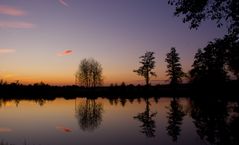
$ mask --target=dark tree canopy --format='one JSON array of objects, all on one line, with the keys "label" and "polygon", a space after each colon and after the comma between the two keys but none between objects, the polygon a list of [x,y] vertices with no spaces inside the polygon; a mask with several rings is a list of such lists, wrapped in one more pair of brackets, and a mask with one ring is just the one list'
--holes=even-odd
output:
[{"label": "dark tree canopy", "polygon": [[224,49],[223,42],[219,39],[218,39],[214,41],[216,42],[210,42],[203,50],[199,49],[195,56],[193,66],[192,64],[192,69],[190,72],[191,77],[194,82],[215,82],[213,83],[223,82],[226,80],[227,76],[226,69],[225,71],[226,57],[226,49]]},{"label": "dark tree canopy", "polygon": [[90,87],[95,87],[101,85],[103,81],[102,76],[102,68],[99,62],[93,59],[83,59],[80,64],[77,72],[76,73],[76,83],[80,84],[81,86]]},{"label": "dark tree canopy", "polygon": [[195,57],[193,68],[190,73],[194,80],[201,80],[216,81],[225,80],[226,76],[226,73],[230,71],[239,79],[239,38],[239,0],[168,0],[168,4],[175,6],[175,10],[174,14],[179,17],[179,16],[183,16],[183,22],[186,23],[186,22],[190,23],[190,28],[198,28],[203,21],[210,20],[216,22],[217,27],[226,26],[228,29],[228,35],[225,35],[223,39],[217,39],[213,42],[210,42],[203,50],[199,50]]},{"label": "dark tree canopy", "polygon": [[139,76],[143,76],[145,79],[146,85],[149,85],[150,76],[156,76],[156,74],[157,73],[153,72],[153,70],[155,67],[155,61],[154,52],[147,52],[142,56],[140,57],[141,61],[139,62],[142,64],[137,70],[133,70],[133,72],[136,72]]},{"label": "dark tree canopy", "polygon": [[224,82],[228,77],[229,72],[232,72],[239,80],[239,43],[237,37],[232,37],[232,35],[227,35],[222,39],[216,39],[212,42],[209,42],[209,43],[203,50],[199,49],[194,58],[194,62],[192,66],[192,70],[190,72],[191,77],[194,82]]},{"label": "dark tree canopy", "polygon": [[224,25],[227,25],[229,33],[239,34],[239,1],[237,0],[168,0],[168,4],[175,6],[175,10],[174,14],[177,16],[183,16],[183,21],[184,23],[189,22],[190,24],[190,28],[198,28],[202,21],[208,20],[208,19],[216,22],[218,27],[220,27]]},{"label": "dark tree canopy", "polygon": [[180,63],[180,58],[178,53],[177,53],[175,48],[173,47],[172,47],[170,52],[166,54],[166,57],[165,62],[167,62],[167,70],[166,72],[170,79],[170,84],[172,85],[179,84],[177,83],[181,82],[183,76],[184,78],[185,74],[182,70],[182,67]]},{"label": "dark tree canopy", "polygon": [[237,37],[234,37],[230,35],[229,36],[225,36],[225,38],[223,39],[225,47],[226,47],[227,55],[226,54],[227,60],[227,64],[229,69],[237,78],[239,81],[239,41]]}]

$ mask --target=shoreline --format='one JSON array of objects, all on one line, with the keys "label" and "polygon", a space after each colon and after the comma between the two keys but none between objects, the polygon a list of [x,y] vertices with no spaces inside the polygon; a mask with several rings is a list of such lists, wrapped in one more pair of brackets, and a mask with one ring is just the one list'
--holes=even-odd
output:
[{"label": "shoreline", "polygon": [[122,86],[108,86],[91,88],[87,88],[76,86],[60,86],[38,85],[39,86],[33,85],[11,85],[13,84],[5,85],[0,85],[0,97],[4,97],[4,98],[9,96],[13,97],[22,96],[36,98],[43,97],[48,98],[47,96],[55,97],[60,96],[68,98],[83,96],[91,98],[98,97],[102,96],[111,98],[118,97],[122,98],[147,97],[153,96],[156,97],[179,97],[206,96],[211,96],[217,98],[231,98],[231,96],[235,96],[232,98],[238,98],[238,91],[239,81],[232,81],[222,84],[218,84],[214,85],[210,84],[199,85],[187,84],[181,84],[176,87],[172,88],[172,86],[168,85],[146,86],[136,86],[132,85]]}]

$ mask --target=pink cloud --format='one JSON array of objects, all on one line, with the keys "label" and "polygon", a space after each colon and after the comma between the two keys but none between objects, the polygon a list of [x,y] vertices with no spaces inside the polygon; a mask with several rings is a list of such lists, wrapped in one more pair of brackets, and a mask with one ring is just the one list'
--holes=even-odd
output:
[{"label": "pink cloud", "polygon": [[69,5],[64,1],[66,0],[58,0],[60,3],[61,4],[64,6],[69,7]]},{"label": "pink cloud", "polygon": [[14,49],[4,48],[0,48],[0,54],[11,53],[13,53],[17,51]]},{"label": "pink cloud", "polygon": [[26,12],[17,8],[5,5],[0,5],[0,14],[3,14],[13,16],[23,16],[27,13]]},{"label": "pink cloud", "polygon": [[72,129],[61,126],[57,126],[56,129],[63,132],[67,133],[72,132]]},{"label": "pink cloud", "polygon": [[36,27],[35,26],[35,25],[29,22],[17,21],[0,21],[0,28],[9,28],[24,29],[28,29]]},{"label": "pink cloud", "polygon": [[71,50],[65,50],[63,51],[58,53],[57,55],[60,56],[70,55],[74,52]]}]

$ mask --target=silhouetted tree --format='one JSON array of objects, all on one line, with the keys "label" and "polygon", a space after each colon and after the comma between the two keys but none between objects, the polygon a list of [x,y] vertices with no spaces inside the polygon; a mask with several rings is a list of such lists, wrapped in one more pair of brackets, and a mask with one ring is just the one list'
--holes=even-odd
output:
[{"label": "silhouetted tree", "polygon": [[222,26],[224,22],[228,24],[226,25],[229,25],[229,30],[228,28],[229,33],[239,34],[239,16],[238,18],[239,12],[239,1],[237,0],[168,0],[168,3],[175,6],[175,10],[174,15],[178,16],[183,16],[183,22],[189,22],[190,24],[190,28],[198,28],[202,21],[204,21],[208,19],[215,21],[216,21],[218,27]]},{"label": "silhouetted tree", "polygon": [[183,119],[184,115],[185,117],[185,112],[184,114],[183,110],[182,106],[181,106],[176,98],[172,98],[174,99],[170,102],[170,107],[168,107],[169,110],[167,118],[168,118],[168,125],[166,129],[167,129],[167,131],[168,135],[172,137],[172,139],[174,142],[177,141],[179,134],[180,136],[181,129],[180,127],[182,123]]},{"label": "silhouetted tree", "polygon": [[76,83],[77,83],[83,86],[88,87],[95,87],[101,85],[102,85],[103,80],[102,77],[102,68],[100,64],[100,63],[93,59],[83,59],[80,64],[79,67],[78,71],[77,71],[75,76],[76,78]]},{"label": "silhouetted tree", "polygon": [[226,48],[224,41],[220,39],[216,39],[214,42],[210,42],[203,50],[199,49],[194,58],[194,62],[192,66],[192,70],[190,70],[190,75],[193,82],[207,82],[214,83],[223,82],[225,81],[227,77],[227,73],[225,68],[226,60],[227,60],[226,55],[226,51],[225,46]]},{"label": "silhouetted tree", "polygon": [[192,81],[197,82],[201,81],[205,76],[206,68],[205,60],[204,59],[203,55],[204,55],[201,49],[198,49],[198,50],[194,57],[194,61],[192,67],[192,68],[189,73],[190,73],[190,78],[191,76]]},{"label": "silhouetted tree", "polygon": [[145,79],[146,85],[149,85],[150,76],[156,76],[156,73],[152,71],[155,67],[155,57],[153,56],[154,54],[154,52],[146,52],[144,55],[139,57],[141,59],[140,63],[143,65],[141,66],[136,70],[133,70],[133,72],[136,72],[139,76],[143,76]]},{"label": "silhouetted tree", "polygon": [[95,103],[97,102],[93,99],[87,99],[85,103],[79,104],[79,105],[76,111],[76,116],[81,129],[84,131],[92,131],[99,127],[101,123],[102,119],[103,107],[101,103]]},{"label": "silhouetted tree", "polygon": [[169,63],[167,65],[167,76],[171,77],[170,78],[170,84],[174,86],[175,85],[182,81],[182,76],[183,78],[186,74],[182,71],[182,67],[180,63],[180,58],[178,53],[177,53],[175,48],[173,47],[172,47],[170,52],[166,54],[166,57],[165,62]]},{"label": "silhouetted tree", "polygon": [[155,137],[155,133],[156,129],[155,131],[156,126],[155,125],[155,120],[154,122],[153,117],[155,117],[157,113],[156,112],[154,113],[150,113],[150,106],[149,108],[150,104],[148,98],[145,99],[146,105],[146,107],[144,112],[142,113],[140,113],[136,116],[134,116],[134,119],[138,119],[139,121],[143,123],[140,127],[142,128],[142,131],[141,132],[145,134],[148,137]]},{"label": "silhouetted tree", "polygon": [[[222,44],[221,46],[224,46],[224,52],[227,52],[227,57],[226,54],[224,58],[228,57],[227,58],[227,64],[229,68],[239,80],[239,52],[238,48],[239,48],[238,44],[239,28],[239,0],[168,0],[168,4],[175,6],[175,10],[174,15],[180,17],[178,16],[183,16],[183,22],[190,22],[190,28],[198,28],[202,22],[209,19],[216,22],[218,28],[219,27],[223,26],[228,26],[228,34],[224,38],[220,40],[218,39],[216,43],[212,42],[207,46],[214,44]],[[214,77],[223,76],[224,71],[218,71]],[[204,73],[204,75],[208,76],[208,74],[205,74],[203,71],[199,72],[194,71],[195,74]],[[197,56],[200,57],[202,56],[198,54],[203,52],[198,52]],[[206,65],[204,69],[208,70]],[[203,70],[203,68],[199,69],[197,70]],[[221,45],[217,45],[218,48]],[[215,53],[215,50],[212,52]],[[207,55],[204,52],[202,53]],[[196,66],[196,63],[193,64]],[[226,59],[222,59],[223,61]],[[221,51],[223,50],[218,50]]]}]

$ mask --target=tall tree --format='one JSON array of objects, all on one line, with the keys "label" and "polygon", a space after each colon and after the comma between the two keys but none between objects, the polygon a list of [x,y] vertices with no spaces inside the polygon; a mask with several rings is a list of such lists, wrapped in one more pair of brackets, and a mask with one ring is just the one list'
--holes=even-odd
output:
[{"label": "tall tree", "polygon": [[167,70],[166,72],[170,79],[170,83],[171,85],[175,85],[182,81],[182,77],[186,76],[185,75],[185,74],[182,70],[182,66],[181,66],[179,54],[177,53],[175,48],[173,47],[172,47],[170,52],[166,54],[166,57],[165,62],[169,63],[167,65]]},{"label": "tall tree", "polygon": [[146,52],[144,55],[139,57],[141,59],[140,64],[142,64],[137,70],[133,70],[133,72],[136,72],[139,76],[143,76],[145,79],[146,85],[149,85],[150,77],[151,76],[156,76],[156,74],[157,73],[153,72],[153,70],[155,67],[155,61],[154,52]]},{"label": "tall tree", "polygon": [[202,21],[204,21],[208,19],[216,22],[218,27],[220,27],[224,24],[226,23],[226,26],[230,26],[228,28],[228,33],[233,33],[238,35],[239,33],[239,16],[238,18],[239,12],[239,1],[237,0],[168,0],[168,4],[175,6],[175,10],[174,14],[179,17],[179,16],[183,16],[183,22],[189,22],[190,24],[190,28],[198,28]]},{"label": "tall tree", "polygon": [[227,78],[227,74],[226,70],[225,65],[227,61],[226,51],[225,47],[226,47],[224,40],[220,39],[216,39],[214,42],[210,42],[203,50],[199,49],[195,56],[193,65],[192,66],[192,70],[190,70],[190,73],[192,81],[197,82],[206,82],[215,83],[224,82]]},{"label": "tall tree", "polygon": [[206,65],[204,61],[203,52],[201,49],[198,49],[198,50],[194,57],[194,61],[192,67],[192,68],[189,73],[191,78],[191,81],[195,82],[199,82],[200,81],[204,78],[205,78],[204,74],[206,70]]},{"label": "tall tree", "polygon": [[76,73],[75,78],[76,76],[76,83],[77,83],[83,86],[88,87],[95,87],[101,85],[103,81],[102,76],[102,68],[99,62],[93,59],[83,59],[80,64],[77,72]]}]

